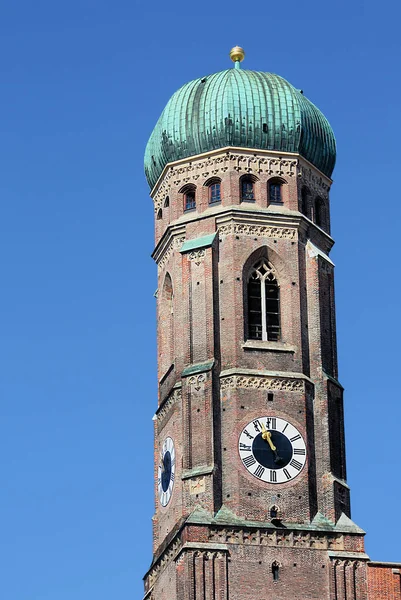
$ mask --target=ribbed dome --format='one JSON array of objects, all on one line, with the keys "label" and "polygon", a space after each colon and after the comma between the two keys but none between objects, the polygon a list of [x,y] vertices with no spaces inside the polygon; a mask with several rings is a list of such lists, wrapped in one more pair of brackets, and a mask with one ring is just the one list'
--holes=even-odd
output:
[{"label": "ribbed dome", "polygon": [[299,153],[329,177],[332,173],[336,157],[336,150],[334,134],[326,118],[303,94],[284,79],[275,74],[232,68],[185,84],[172,96],[162,113],[149,139],[145,154],[145,172],[150,186],[153,187],[167,163],[228,146]]}]

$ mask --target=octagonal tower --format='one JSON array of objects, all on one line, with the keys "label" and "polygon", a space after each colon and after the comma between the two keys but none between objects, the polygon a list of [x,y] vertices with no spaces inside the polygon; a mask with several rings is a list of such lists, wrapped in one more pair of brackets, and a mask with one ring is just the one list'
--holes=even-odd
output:
[{"label": "octagonal tower", "polygon": [[255,598],[338,600],[367,598],[367,556],[364,552],[363,531],[351,521],[349,488],[346,482],[342,387],[338,381],[334,295],[334,266],[329,256],[333,243],[330,233],[330,188],[336,153],[334,135],[326,118],[301,92],[279,76],[240,69],[244,51],[235,48],[234,68],[189,82],[172,96],[158,121],[146,148],[145,169],[154,203],[156,247],[153,254],[159,272],[157,301],[159,402],[155,417],[155,514],[153,520],[153,562],[145,578],[145,598],[161,600],[247,600]]}]

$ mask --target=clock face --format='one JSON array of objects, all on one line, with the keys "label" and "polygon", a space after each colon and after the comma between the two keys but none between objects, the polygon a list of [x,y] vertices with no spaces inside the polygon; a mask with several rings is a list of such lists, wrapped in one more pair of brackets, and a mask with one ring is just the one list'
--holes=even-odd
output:
[{"label": "clock face", "polygon": [[173,441],[171,437],[167,437],[164,441],[161,453],[160,460],[161,461],[158,467],[158,494],[161,505],[164,507],[169,503],[173,490],[175,475],[175,450]]},{"label": "clock face", "polygon": [[246,469],[254,476],[260,480],[268,483],[281,484],[294,479],[302,470],[306,461],[306,447],[304,439],[296,427],[286,420],[272,416],[263,416],[251,421],[241,432],[239,440],[239,454]]}]

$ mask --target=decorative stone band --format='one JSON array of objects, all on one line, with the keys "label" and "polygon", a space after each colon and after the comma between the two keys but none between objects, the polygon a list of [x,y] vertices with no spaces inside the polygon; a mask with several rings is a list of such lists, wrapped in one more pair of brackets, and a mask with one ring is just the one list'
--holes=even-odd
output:
[{"label": "decorative stone band", "polygon": [[181,540],[178,537],[166,550],[161,556],[159,560],[154,564],[148,572],[145,577],[145,583],[148,593],[151,587],[152,588],[157,577],[160,572],[169,564],[172,559],[175,559],[181,548],[182,544]]},{"label": "decorative stone band", "polygon": [[203,249],[199,250],[193,251],[188,254],[188,258],[189,260],[194,262],[195,265],[199,266],[203,261],[205,257],[206,253],[205,249]]},{"label": "decorative stone band", "polygon": [[224,376],[223,374],[220,381],[220,385],[222,390],[238,388],[244,388],[261,389],[282,391],[301,392],[304,390],[304,379],[297,379],[281,377],[258,376],[238,375]]},{"label": "decorative stone band", "polygon": [[149,598],[152,587],[159,574],[172,560],[177,561],[186,551],[194,552],[198,555],[200,554],[205,555],[205,559],[222,558],[228,554],[228,549],[225,544],[202,542],[187,542],[183,545],[180,539],[177,539],[162,555],[156,564],[150,569],[145,577],[145,583],[147,590],[147,594],[144,598]]},{"label": "decorative stone band", "polygon": [[268,237],[278,239],[287,239],[294,240],[296,237],[296,228],[281,227],[277,227],[262,225],[240,223],[232,222],[220,225],[218,229],[220,239],[227,235],[238,235],[258,237]]},{"label": "decorative stone band", "polygon": [[260,150],[257,155],[254,151],[248,153],[231,150],[215,154],[211,154],[206,157],[193,158],[169,167],[153,197],[156,212],[162,207],[165,197],[171,193],[171,182],[175,186],[183,185],[187,183],[196,181],[200,178],[205,179],[225,172],[230,168],[239,172],[255,174],[265,173],[271,175],[293,177],[298,174],[299,159],[290,155],[286,158],[277,154],[271,153],[267,154]]},{"label": "decorative stone band", "polygon": [[181,400],[182,394],[181,389],[174,389],[170,395],[169,395],[165,401],[160,407],[156,413],[156,416],[158,423],[162,421],[166,415],[174,405],[177,401]]},{"label": "decorative stone band", "polygon": [[312,548],[326,550],[340,551],[344,549],[344,537],[341,533],[300,532],[276,530],[271,531],[260,529],[232,528],[210,528],[209,541],[227,544],[239,544],[243,545],[281,547],[300,548]]},{"label": "decorative stone band", "polygon": [[157,261],[158,265],[158,271],[160,272],[164,267],[167,263],[170,258],[175,251],[179,251],[185,241],[185,235],[173,236],[160,256]]}]

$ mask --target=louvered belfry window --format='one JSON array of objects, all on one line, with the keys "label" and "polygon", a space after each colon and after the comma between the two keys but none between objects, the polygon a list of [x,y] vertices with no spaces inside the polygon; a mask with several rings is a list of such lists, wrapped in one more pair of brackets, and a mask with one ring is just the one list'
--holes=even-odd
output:
[{"label": "louvered belfry window", "polygon": [[281,335],[280,326],[280,321],[279,288],[274,268],[267,260],[262,259],[251,272],[248,282],[248,335],[249,339],[268,341],[278,341]]}]

